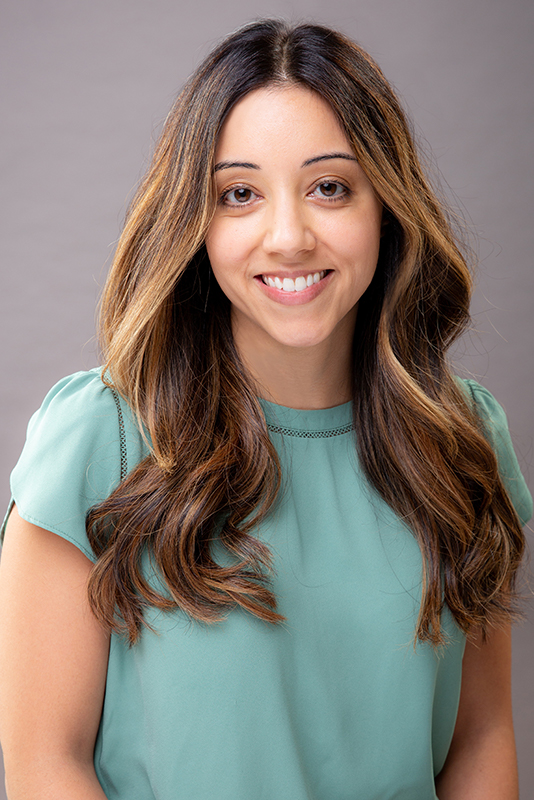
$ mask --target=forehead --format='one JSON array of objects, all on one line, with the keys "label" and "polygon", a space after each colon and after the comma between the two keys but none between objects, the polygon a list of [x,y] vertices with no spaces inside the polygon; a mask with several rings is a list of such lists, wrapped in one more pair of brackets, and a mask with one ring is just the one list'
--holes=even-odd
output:
[{"label": "forehead", "polygon": [[269,151],[278,149],[280,153],[304,147],[308,149],[351,149],[348,139],[332,109],[326,101],[310,89],[297,85],[267,87],[254,90],[241,99],[230,112],[221,130],[216,150],[216,159],[241,156],[244,151],[261,154],[267,147]]}]

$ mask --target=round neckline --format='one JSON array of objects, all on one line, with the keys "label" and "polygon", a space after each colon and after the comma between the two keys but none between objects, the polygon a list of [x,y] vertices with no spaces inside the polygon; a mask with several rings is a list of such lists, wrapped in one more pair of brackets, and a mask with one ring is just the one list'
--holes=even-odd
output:
[{"label": "round neckline", "polygon": [[343,433],[352,429],[352,400],[330,408],[318,409],[296,409],[276,404],[262,398],[258,398],[266,419],[268,427],[276,432],[288,432],[292,431],[301,432],[331,432],[341,428]]}]

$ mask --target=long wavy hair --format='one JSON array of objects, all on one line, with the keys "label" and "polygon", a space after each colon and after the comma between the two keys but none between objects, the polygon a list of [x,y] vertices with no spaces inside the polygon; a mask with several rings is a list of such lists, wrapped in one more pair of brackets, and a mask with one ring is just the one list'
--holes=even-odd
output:
[{"label": "long wavy hair", "polygon": [[[87,518],[87,533],[97,558],[88,586],[93,613],[110,629],[136,642],[142,630],[146,608],[179,609],[204,624],[218,620],[236,604],[269,623],[282,621],[270,586],[270,550],[254,536],[254,530],[273,505],[280,485],[280,467],[252,382],[233,343],[229,303],[212,278],[204,241],[215,208],[214,153],[221,126],[234,105],[253,89],[275,85],[303,85],[329,103],[381,202],[387,219],[375,277],[359,304],[353,352],[354,421],[360,462],[372,486],[413,531],[423,555],[422,598],[415,636],[439,645],[443,640],[441,613],[445,603],[462,631],[483,630],[514,613],[514,577],[525,545],[519,522],[499,477],[496,459],[471,405],[449,370],[444,354],[468,323],[471,277],[446,215],[424,175],[402,107],[378,66],[363,49],[341,34],[318,25],[263,20],[236,31],[212,51],[181,92],[166,121],[150,167],[131,204],[101,302],[101,341],[109,380],[130,405],[150,444],[150,453]],[[216,536],[232,556],[228,565],[222,567],[213,558],[210,545]],[[161,579],[158,585],[148,580],[143,560],[147,554]]]}]

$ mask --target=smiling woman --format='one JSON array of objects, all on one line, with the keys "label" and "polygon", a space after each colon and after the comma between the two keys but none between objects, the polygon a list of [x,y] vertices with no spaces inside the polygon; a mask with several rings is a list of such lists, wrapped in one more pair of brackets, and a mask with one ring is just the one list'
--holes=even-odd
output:
[{"label": "smiling woman", "polygon": [[[267,399],[297,408],[326,407],[350,400],[351,350],[358,302],[375,274],[380,245],[382,205],[353,153],[350,142],[329,105],[316,94],[300,85],[255,89],[236,105],[223,125],[215,153],[218,204],[206,238],[206,248],[214,276],[231,304],[233,338],[241,357]],[[289,388],[277,369],[269,371],[269,379],[264,381],[261,364],[276,364],[297,359],[303,379]],[[323,391],[318,391],[317,370],[321,370]]]},{"label": "smiling woman", "polygon": [[516,800],[517,783],[510,697],[509,625],[515,611],[514,579],[525,547],[521,527],[533,506],[513,452],[503,411],[485,388],[451,375],[445,352],[468,323],[471,276],[446,216],[423,174],[400,103],[378,67],[358,45],[328,28],[266,20],[246,26],[221,43],[198,69],[175,102],[148,172],[133,200],[101,303],[102,369],[73,375],[55,385],[30,423],[27,442],[12,476],[12,499],[0,571],[0,725],[9,797],[132,800],[211,798],[296,800],[451,800]]}]

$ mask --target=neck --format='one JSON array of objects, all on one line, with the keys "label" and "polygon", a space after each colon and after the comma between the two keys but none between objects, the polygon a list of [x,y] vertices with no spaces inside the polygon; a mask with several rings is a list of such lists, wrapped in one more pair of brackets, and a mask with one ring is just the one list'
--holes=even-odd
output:
[{"label": "neck", "polygon": [[277,404],[297,409],[317,409],[333,407],[352,400],[352,337],[354,325],[352,320],[340,322],[340,330],[322,342],[306,347],[296,347],[285,345],[270,337],[233,326],[234,339],[239,355],[256,384],[259,396]]}]

